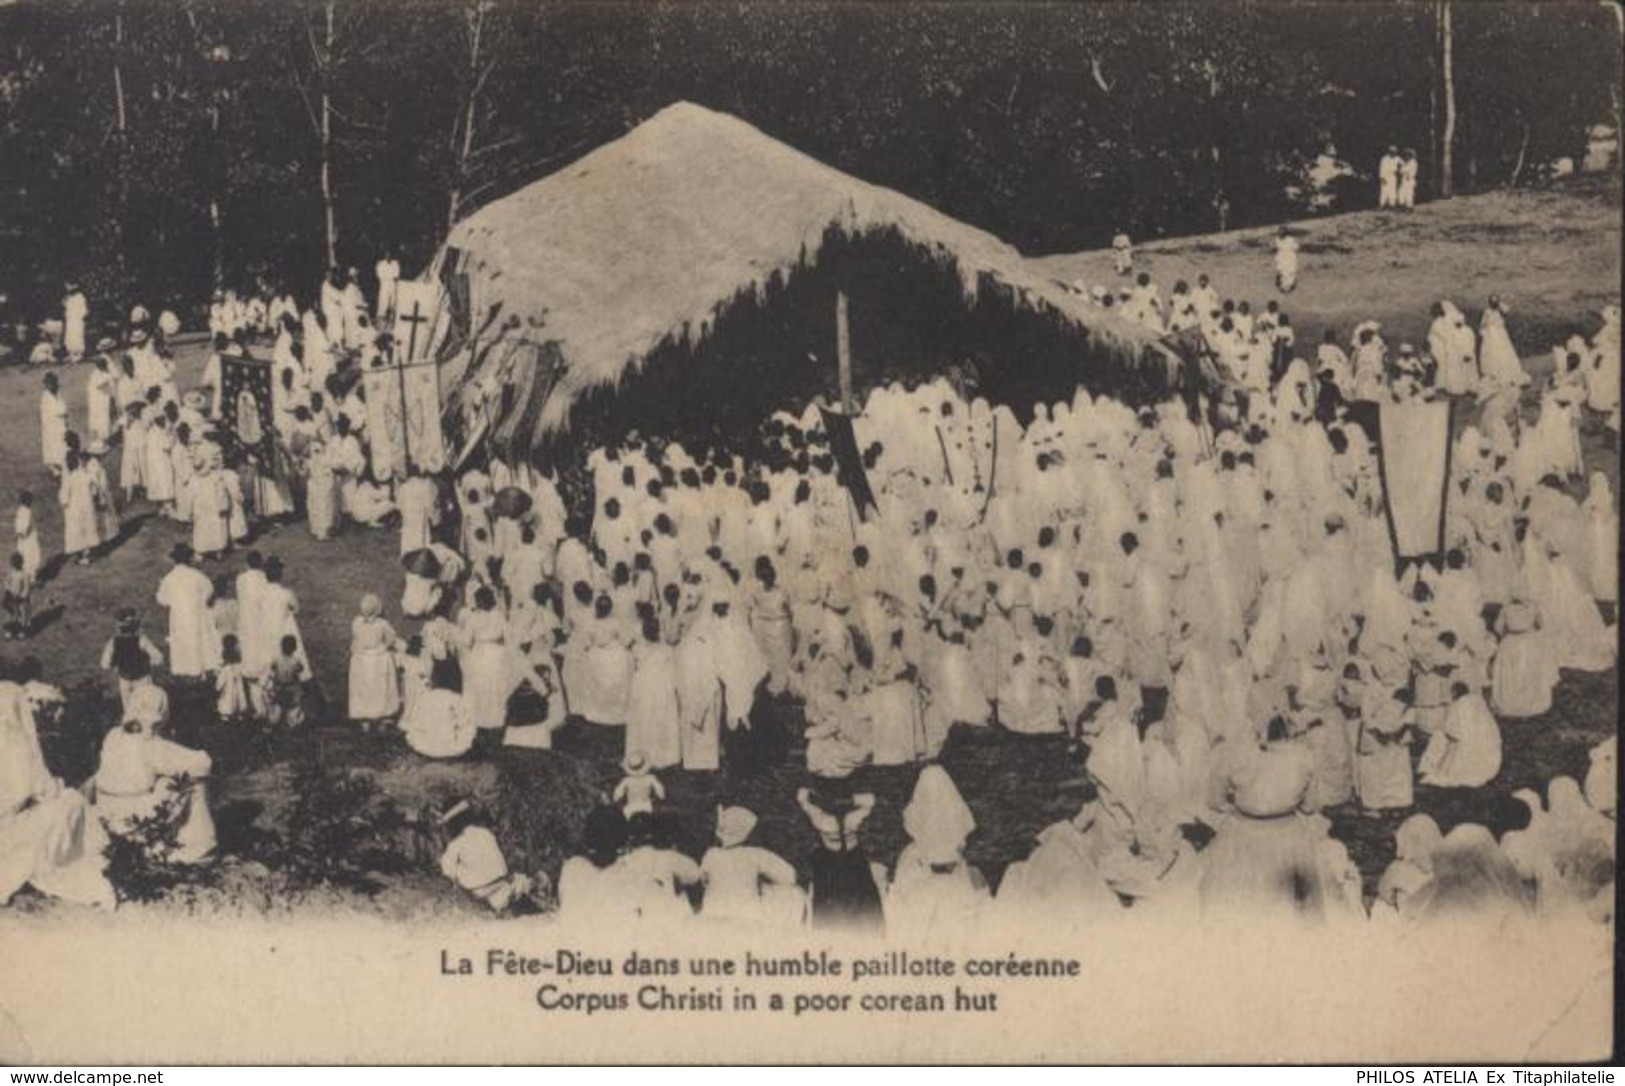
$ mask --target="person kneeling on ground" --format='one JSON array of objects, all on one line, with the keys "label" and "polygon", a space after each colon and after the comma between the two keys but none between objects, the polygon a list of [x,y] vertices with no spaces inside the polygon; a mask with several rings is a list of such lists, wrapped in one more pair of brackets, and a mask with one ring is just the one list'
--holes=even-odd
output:
[{"label": "person kneeling on ground", "polygon": [[523,915],[539,912],[539,906],[534,897],[537,884],[535,879],[522,873],[511,872],[494,834],[470,801],[463,800],[450,807],[439,820],[447,840],[439,862],[443,874],[496,912]]}]

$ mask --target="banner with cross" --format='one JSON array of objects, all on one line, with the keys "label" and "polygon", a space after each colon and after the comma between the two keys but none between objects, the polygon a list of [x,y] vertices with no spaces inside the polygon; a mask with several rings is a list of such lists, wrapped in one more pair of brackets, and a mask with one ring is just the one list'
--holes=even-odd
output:
[{"label": "banner with cross", "polygon": [[362,377],[369,409],[369,442],[373,474],[379,478],[404,478],[412,468],[433,473],[443,469],[446,461],[445,443],[440,423],[441,409],[438,382],[438,367],[430,353],[432,333],[441,311],[441,296],[438,285],[404,281],[397,285],[393,350],[372,360]]}]

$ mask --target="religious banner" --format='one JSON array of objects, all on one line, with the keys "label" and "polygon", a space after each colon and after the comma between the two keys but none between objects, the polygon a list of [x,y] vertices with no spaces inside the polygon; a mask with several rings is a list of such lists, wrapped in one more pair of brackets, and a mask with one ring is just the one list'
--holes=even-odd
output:
[{"label": "religious banner", "polygon": [[396,286],[396,302],[392,332],[396,357],[408,364],[429,359],[433,339],[444,308],[445,294],[439,284],[413,281],[401,281]]},{"label": "religious banner", "polygon": [[445,299],[446,329],[440,339],[437,359],[443,361],[454,356],[467,345],[473,333],[469,281],[466,269],[467,254],[459,249],[449,246],[440,265],[439,285]]},{"label": "religious banner", "polygon": [[221,354],[221,405],[223,438],[229,452],[240,452],[262,473],[274,473],[276,461],[276,449],[272,410],[272,367],[270,362],[239,355]]},{"label": "religious banner", "polygon": [[1452,401],[1447,400],[1382,404],[1378,413],[1378,450],[1386,513],[1396,562],[1442,557],[1450,466],[1452,419]]},{"label": "religious banner", "polygon": [[868,510],[880,511],[868,479],[857,444],[852,418],[821,406],[820,411],[825,431],[829,438],[831,450],[837,465],[837,479],[851,492],[860,520],[866,521]]},{"label": "religious banner", "polygon": [[446,448],[441,428],[437,366],[432,359],[410,362],[399,361],[386,354],[373,359],[363,376],[367,409],[367,419],[371,465],[375,477],[402,479],[413,469],[438,473],[446,464]]}]

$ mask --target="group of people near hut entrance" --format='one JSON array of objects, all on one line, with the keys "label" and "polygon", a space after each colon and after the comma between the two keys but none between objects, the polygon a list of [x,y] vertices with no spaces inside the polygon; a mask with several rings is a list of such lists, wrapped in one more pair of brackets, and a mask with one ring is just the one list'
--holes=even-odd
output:
[{"label": "group of people near hut entrance", "polygon": [[[345,717],[427,759],[493,757],[496,746],[550,747],[563,726],[619,728],[625,776],[556,883],[564,914],[683,919],[693,911],[789,924],[843,917],[913,929],[966,922],[991,907],[1066,914],[1186,905],[1331,915],[1424,915],[1475,894],[1514,908],[1605,910],[1602,867],[1571,864],[1573,848],[1596,849],[1615,814],[1600,771],[1583,786],[1559,777],[1499,843],[1482,827],[1410,826],[1398,867],[1370,901],[1324,811],[1415,812],[1418,788],[1483,789],[1502,772],[1503,729],[1540,726],[1563,672],[1614,668],[1617,514],[1606,474],[1586,471],[1577,436],[1582,422],[1618,426],[1618,315],[1564,345],[1533,422],[1521,410],[1525,373],[1494,305],[1476,337],[1459,312],[1441,302],[1426,352],[1388,353],[1375,327],[1357,330],[1350,355],[1330,336],[1312,362],[1298,355],[1284,314],[1222,298],[1206,278],[1164,301],[1146,271],[1124,303],[1146,321],[1198,330],[1229,381],[1206,415],[1173,403],[1137,408],[1084,391],[1021,416],[942,381],[873,389],[854,428],[874,508],[860,508],[815,405],[771,416],[756,434],[703,447],[639,437],[587,452],[585,529],[572,533],[559,483],[549,473],[492,459],[452,474],[391,481],[310,472],[282,506],[309,510],[328,485],[360,523],[397,512],[403,572],[357,595],[348,664],[309,659],[281,566],[252,552],[236,576],[201,569],[237,543],[228,501],[224,546],[199,546],[196,502],[186,503],[193,531],[155,592],[169,619],[164,653],[125,615],[104,661],[118,679],[124,718],[104,746],[103,767],[144,766],[112,794],[152,797],[163,781],[187,781],[182,820],[206,816],[205,763],[159,745],[165,717],[153,671],[215,684],[222,721],[299,724],[308,686],[345,673]],[[1088,783],[1077,814],[1042,831],[1031,854],[1005,871],[996,898],[964,854],[977,820],[942,762],[956,727],[1052,737]],[[1478,418],[1455,437],[1443,561],[1395,572],[1374,439],[1349,408],[1361,401],[1436,395],[1474,396]],[[756,772],[787,748],[804,758],[807,786],[796,798],[818,847],[801,869],[750,844],[752,812],[724,805],[711,857],[676,851],[664,775]],[[542,880],[511,869],[496,831],[472,805],[444,816],[443,872],[485,904],[506,912],[534,899]],[[365,459],[366,410],[331,404],[281,362],[292,409],[277,413],[285,447]],[[854,782],[873,767],[921,767],[903,822],[911,844],[882,875],[861,846],[862,824],[877,802]],[[313,332],[364,312],[335,287],[334,313],[306,315],[301,366],[321,357]],[[778,734],[786,705],[800,710],[801,736]],[[316,405],[332,426],[300,446]],[[1466,869],[1508,874],[1461,889]],[[164,416],[187,405],[157,385]],[[210,388],[195,409],[207,435]],[[213,844],[200,826],[186,854]],[[399,623],[384,614],[399,589]]]}]

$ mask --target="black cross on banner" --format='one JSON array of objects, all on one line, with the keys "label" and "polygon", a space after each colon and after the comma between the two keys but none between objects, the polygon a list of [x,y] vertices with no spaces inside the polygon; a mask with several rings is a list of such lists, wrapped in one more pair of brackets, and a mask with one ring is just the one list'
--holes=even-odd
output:
[{"label": "black cross on banner", "polygon": [[407,323],[410,327],[408,345],[405,360],[409,362],[417,359],[416,347],[418,338],[419,326],[428,322],[430,318],[422,313],[420,303],[414,299],[410,314],[401,314],[397,316],[397,321]]}]

